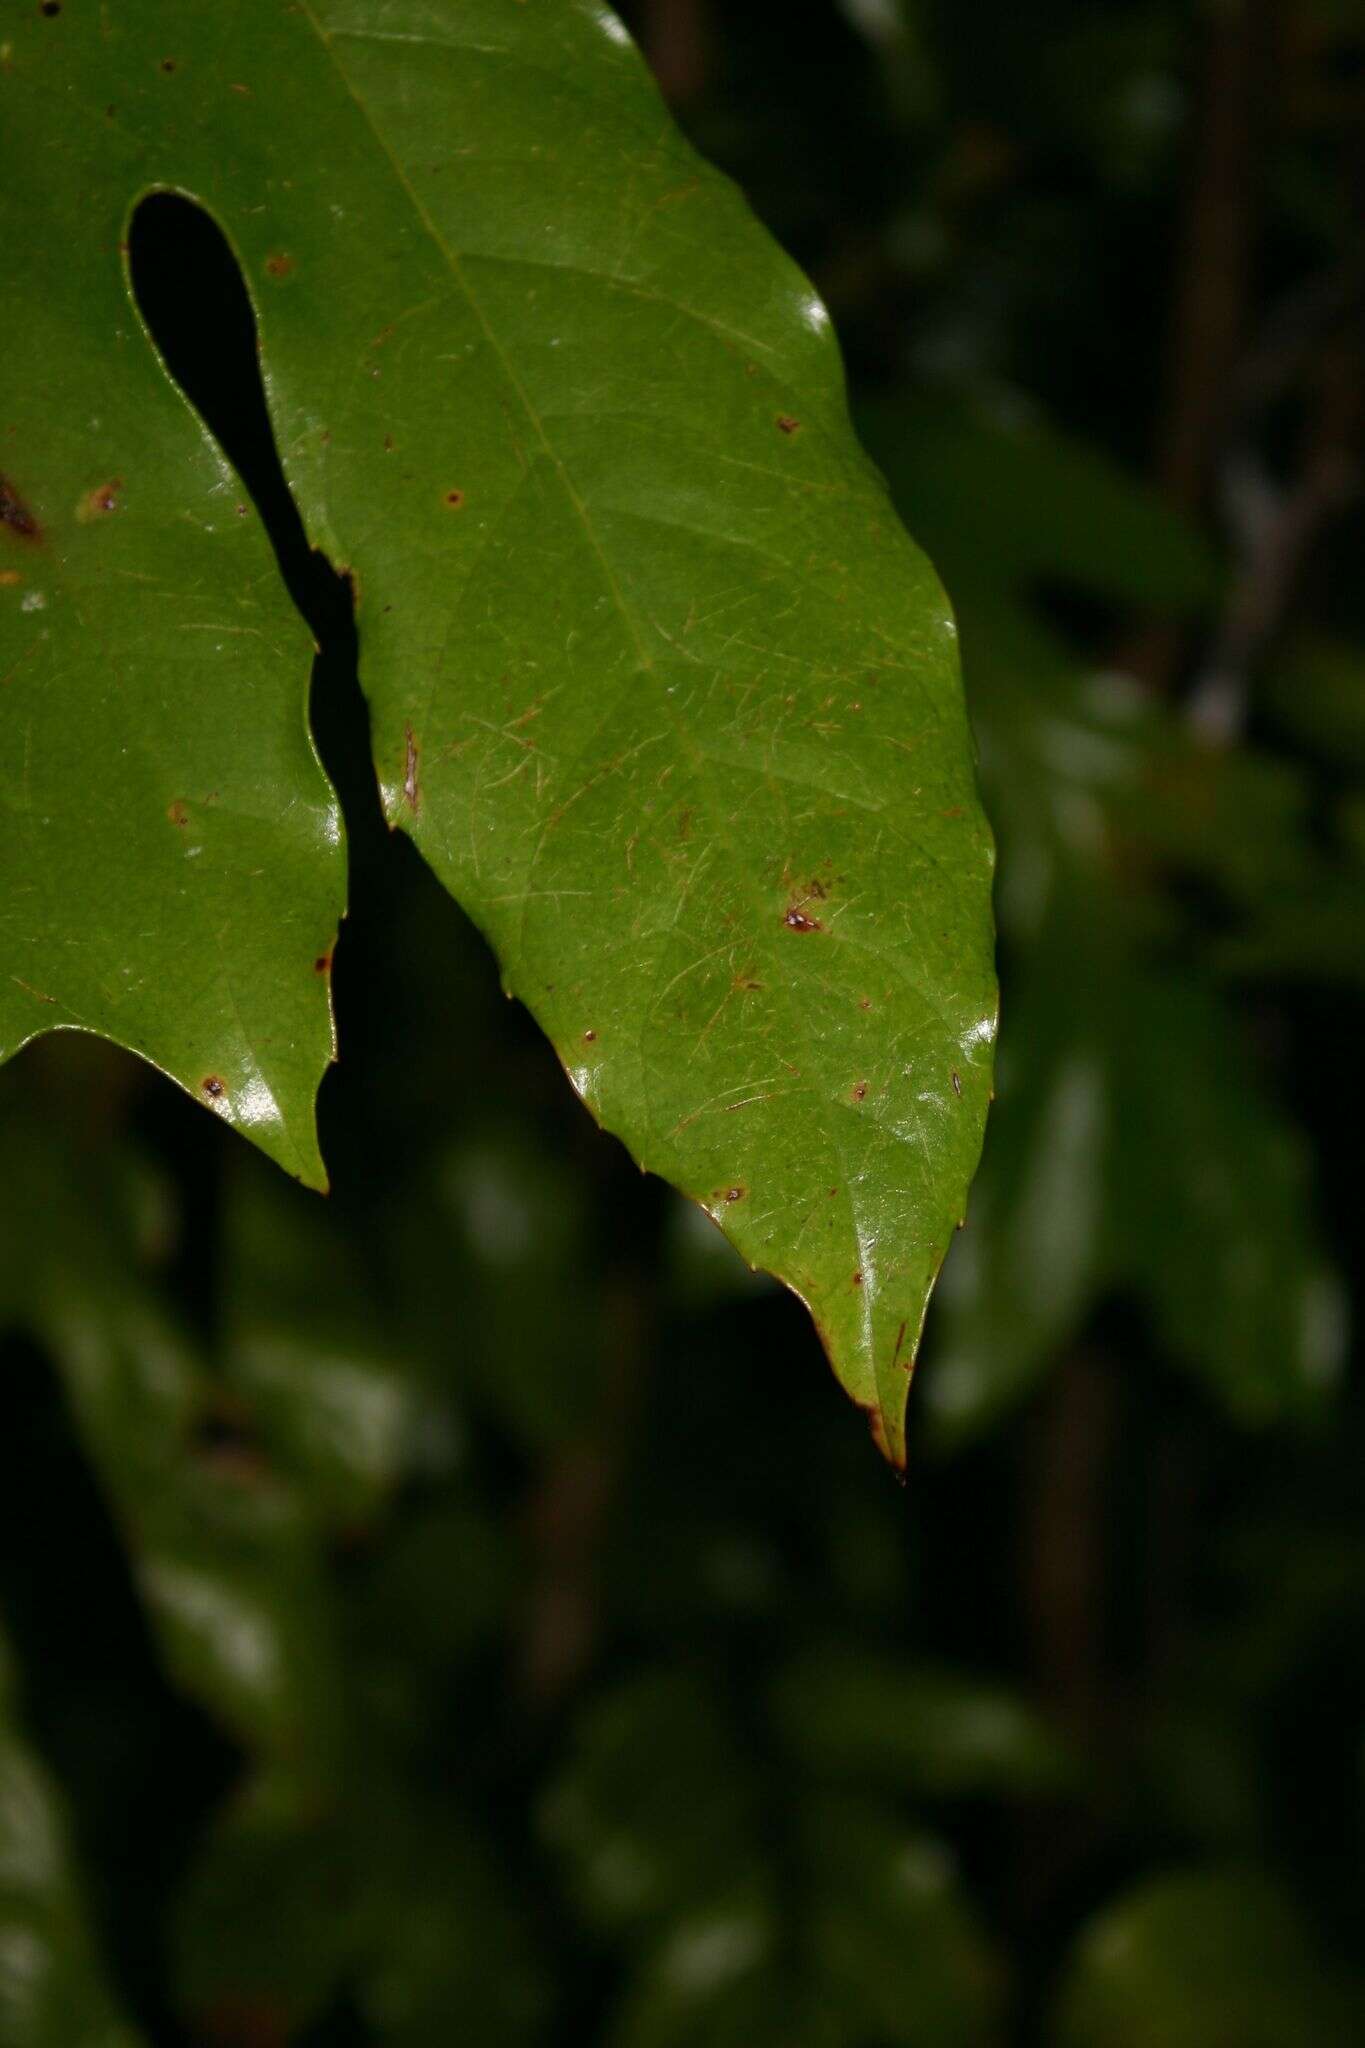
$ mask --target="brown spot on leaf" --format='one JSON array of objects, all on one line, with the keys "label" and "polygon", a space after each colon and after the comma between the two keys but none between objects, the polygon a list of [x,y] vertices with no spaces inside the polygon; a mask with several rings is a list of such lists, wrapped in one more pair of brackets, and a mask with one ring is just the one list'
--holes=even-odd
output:
[{"label": "brown spot on leaf", "polygon": [[210,1099],[217,1100],[224,1098],[226,1094],[226,1088],[222,1079],[215,1075],[210,1075],[203,1080],[201,1084],[202,1090]]},{"label": "brown spot on leaf", "polygon": [[0,571],[0,587],[13,587],[22,583],[23,579],[19,571],[11,569]]},{"label": "brown spot on leaf", "polygon": [[960,1074],[954,1069],[951,1074],[952,1085],[955,1093],[959,1098],[962,1094],[962,1084]]},{"label": "brown spot on leaf", "polygon": [[319,975],[325,975],[330,972],[332,965],[332,955],[329,951],[318,956],[313,963],[314,972]]},{"label": "brown spot on leaf", "polygon": [[596,1031],[590,1028],[584,1031],[583,1035],[585,1042],[595,1042],[597,1037]]},{"label": "brown spot on leaf", "polygon": [[872,1007],[870,997],[864,996],[860,999],[860,1010],[867,1011]]},{"label": "brown spot on leaf", "polygon": [[866,1081],[861,1081],[854,1085],[851,1091],[852,1099],[856,1101],[861,1101],[866,1097],[868,1090],[868,1085]]},{"label": "brown spot on leaf", "polygon": [[286,251],[274,251],[266,257],[264,267],[267,275],[276,279],[287,278],[295,269],[295,259]]},{"label": "brown spot on leaf", "polygon": [[163,73],[170,74],[174,73],[177,68],[177,61],[171,57],[167,57],[161,61],[160,69]]},{"label": "brown spot on leaf", "polygon": [[51,19],[59,15],[61,11],[61,0],[41,0],[39,11],[42,16]]},{"label": "brown spot on leaf", "polygon": [[118,507],[119,495],[123,488],[123,478],[115,477],[94,487],[83,495],[76,506],[76,517],[79,523],[88,524],[112,514]]},{"label": "brown spot on leaf", "polygon": [[799,430],[800,421],[790,414],[782,414],[777,417],[776,424],[781,432],[789,436]]},{"label": "brown spot on leaf", "polygon": [[0,525],[21,539],[36,540],[41,535],[37,520],[12,483],[4,476],[0,474]]},{"label": "brown spot on leaf", "polygon": [[742,1200],[748,1191],[742,1186],[733,1186],[726,1190],[725,1199],[729,1205]]},{"label": "brown spot on leaf", "polygon": [[445,494],[445,504],[452,509],[461,509],[465,502],[465,495],[463,491],[454,487]]},{"label": "brown spot on leaf", "polygon": [[[893,1369],[901,1360],[901,1353],[906,1333],[907,1324],[904,1320],[900,1323],[893,1355],[892,1363]],[[913,1370],[914,1359],[913,1355],[904,1361],[903,1369],[908,1373]]]},{"label": "brown spot on leaf", "polygon": [[184,799],[177,798],[170,803],[167,810],[167,816],[170,822],[177,827],[184,828],[189,824],[189,813]]},{"label": "brown spot on leaf", "polygon": [[863,1283],[863,1275],[861,1271],[855,1271],[852,1277],[852,1285],[859,1288]]},{"label": "brown spot on leaf", "polygon": [[407,725],[405,729],[405,769],[403,785],[403,795],[410,809],[416,815],[420,807],[419,766],[418,746],[411,726]]},{"label": "brown spot on leaf", "polygon": [[788,908],[783,920],[788,929],[801,933],[808,933],[822,930],[820,921],[810,917],[795,904]]}]

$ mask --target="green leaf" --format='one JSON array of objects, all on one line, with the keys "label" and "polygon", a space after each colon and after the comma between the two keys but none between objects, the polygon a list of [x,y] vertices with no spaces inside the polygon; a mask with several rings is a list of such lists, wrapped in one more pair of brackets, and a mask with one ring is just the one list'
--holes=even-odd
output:
[{"label": "green leaf", "polygon": [[[569,1759],[542,1809],[542,1830],[562,1862],[566,1895],[590,1931],[632,1953],[626,1992],[607,2038],[618,2048],[725,2048],[747,2042],[797,2048],[863,2048],[863,2044],[978,2048],[995,2039],[996,1969],[949,1857],[935,1839],[861,1798],[809,1794],[799,1768],[759,1774],[718,1701],[701,1678],[658,1669],[593,1701],[581,1717]],[[953,1707],[940,1686],[938,1704]]]},{"label": "green leaf", "polygon": [[1197,989],[1158,976],[1114,990],[1127,1021],[1114,1082],[1113,1218],[1115,1267],[1128,1283],[1148,1296],[1160,1334],[1215,1392],[1235,1419],[1252,1425],[1316,1413],[1340,1381],[1347,1337],[1346,1295],[1317,1245],[1310,1156],[1302,1135],[1256,1089],[1250,1067],[1213,1004]]},{"label": "green leaf", "polygon": [[151,168],[113,103],[130,85],[110,74],[97,112],[81,92],[79,49],[99,47],[99,17],[87,9],[49,18],[34,7],[4,25],[19,35],[0,67],[0,222],[5,249],[0,304],[8,361],[0,443],[0,1058],[51,1028],[97,1031],[144,1055],[308,1183],[326,1184],[314,1130],[313,1095],[333,1050],[327,983],[314,964],[329,955],[345,891],[340,814],[305,730],[309,636],[280,581],[269,542],[233,473],[169,381],[137,324],[120,252],[129,210]]},{"label": "green leaf", "polygon": [[1080,1941],[1063,1987],[1051,2039],[1058,2048],[1206,2048],[1213,2042],[1237,2043],[1237,2048],[1282,2048],[1289,2042],[1356,2040],[1364,2008],[1320,1959],[1296,1911],[1272,1883],[1256,1873],[1218,1870],[1165,1876],[1138,1888],[1098,1917]]},{"label": "green leaf", "polygon": [[835,1782],[859,1782],[927,1797],[1026,1796],[1054,1793],[1066,1782],[1069,1766],[1064,1748],[1012,1689],[945,1666],[880,1657],[825,1644],[798,1655],[778,1676],[770,1703],[787,1752],[809,1770]]},{"label": "green leaf", "polygon": [[754,1816],[735,1742],[705,1686],[687,1675],[655,1671],[596,1700],[580,1720],[571,1757],[542,1807],[542,1831],[566,1867],[567,1887],[587,1923],[610,1932],[703,1908],[746,1875],[757,1860]]},{"label": "green leaf", "polygon": [[795,1815],[796,1871],[780,1895],[789,1910],[796,1890],[796,1915],[787,1919],[761,1891],[730,1890],[678,1920],[655,1945],[636,1974],[609,2039],[613,2048],[878,2048],[991,2048],[999,2039],[997,1970],[948,1854],[931,1835],[893,1823],[874,1808],[852,1801],[819,1801]]},{"label": "green leaf", "polygon": [[988,1102],[995,1002],[990,960],[990,842],[977,802],[948,605],[849,431],[840,366],[823,308],[727,185],[683,144],[623,29],[597,0],[469,0],[457,10],[420,0],[249,0],[231,15],[117,0],[16,19],[2,74],[7,328],[22,346],[2,465],[44,534],[0,533],[23,584],[1,590],[12,701],[6,923],[22,942],[8,1043],[67,1018],[136,1044],[291,1161],[316,1178],[302,1103],[328,1049],[324,990],[308,979],[332,929],[338,877],[335,813],[297,717],[303,665],[252,519],[237,519],[232,479],[156,369],[131,311],[118,247],[138,192],[165,184],[198,198],[230,236],[255,301],[275,435],[310,537],[358,580],[362,671],[384,804],[496,947],[507,984],[542,1021],[584,1102],[641,1160],[704,1204],[751,1263],[773,1270],[809,1303],[839,1375],[899,1463],[907,1382],[926,1300],[975,1166]]},{"label": "green leaf", "polygon": [[92,1939],[73,1861],[60,1794],[20,1733],[7,1644],[0,1636],[0,2040],[9,2048],[138,2048],[138,2038],[116,2012]]},{"label": "green leaf", "polygon": [[[58,1089],[39,1094],[30,1112],[10,1101],[0,1146],[0,1326],[21,1326],[50,1353],[84,1449],[127,1544],[133,1571],[172,1681],[202,1701],[249,1745],[306,1756],[319,1778],[335,1761],[339,1707],[332,1615],[315,1515],[299,1490],[275,1467],[244,1403],[210,1368],[151,1285],[137,1229],[138,1183],[118,1151],[88,1157],[50,1109]],[[66,1079],[107,1080],[107,1056],[67,1066]]]},{"label": "green leaf", "polygon": [[231,2033],[234,2016],[251,2014],[265,2037],[285,2041],[316,2016],[337,1989],[354,1943],[354,1862],[335,1816],[305,1796],[284,1771],[266,1772],[248,1781],[237,1796],[217,1814],[177,1892],[173,1920],[176,1997],[195,2038],[211,2040]]},{"label": "green leaf", "polygon": [[345,1531],[369,1519],[395,1483],[423,1418],[413,1369],[386,1329],[326,1206],[243,1154],[229,1183],[223,1222],[225,1379],[246,1406],[277,1462],[299,1483],[319,1521]]},{"label": "green leaf", "polygon": [[972,404],[936,392],[862,407],[859,419],[903,502],[914,506],[919,530],[941,564],[985,574],[1021,600],[1041,579],[1064,583],[1143,605],[1186,608],[1210,597],[1215,587],[1213,564],[1203,537],[1159,496],[1093,449],[1052,429],[1017,396]]}]

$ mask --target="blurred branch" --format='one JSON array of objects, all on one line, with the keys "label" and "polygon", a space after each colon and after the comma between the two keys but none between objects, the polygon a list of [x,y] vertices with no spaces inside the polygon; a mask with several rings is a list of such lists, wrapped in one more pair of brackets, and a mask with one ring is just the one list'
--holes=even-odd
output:
[{"label": "blurred branch", "polygon": [[[1232,0],[1214,10],[1209,36],[1203,118],[1173,318],[1166,418],[1158,453],[1158,474],[1166,494],[1189,515],[1204,512],[1211,489],[1232,543],[1233,567],[1227,598],[1189,697],[1189,719],[1206,737],[1229,743],[1244,725],[1250,676],[1284,625],[1317,538],[1358,489],[1359,390],[1351,335],[1365,282],[1365,258],[1358,249],[1345,262],[1300,283],[1283,298],[1251,347],[1243,345],[1254,229],[1255,171],[1264,125],[1267,63],[1278,22],[1275,0]],[[1311,412],[1296,475],[1278,483],[1259,450],[1258,439],[1269,409],[1300,386],[1309,389]],[[1124,664],[1156,690],[1169,691],[1185,656],[1186,628],[1172,624],[1152,628],[1128,653]]]},{"label": "blurred branch", "polygon": [[1187,206],[1169,349],[1166,408],[1158,453],[1158,474],[1164,490],[1181,509],[1194,513],[1202,505],[1245,321],[1256,166],[1261,124],[1261,80],[1265,38],[1266,0],[1230,0],[1211,9],[1205,77],[1192,185]]},{"label": "blurred branch", "polygon": [[1113,1388],[1099,1361],[1088,1353],[1076,1353],[1059,1367],[1049,1399],[1038,1420],[1024,1474],[1023,1589],[1034,1666],[1040,1689],[1062,1726],[1084,1743],[1093,1744],[1103,1712],[1105,1685],[1104,1605],[1106,1592],[1105,1499],[1113,1436]]},{"label": "blurred branch", "polygon": [[709,17],[709,0],[642,0],[639,33],[646,58],[667,103],[676,110],[698,97],[708,83],[713,55],[713,39]]},{"label": "blurred branch", "polygon": [[1191,693],[1188,710],[1191,723],[1208,737],[1227,744],[1239,734],[1245,721],[1249,677],[1288,614],[1305,565],[1320,533],[1357,493],[1361,480],[1354,445],[1359,425],[1360,403],[1355,368],[1340,346],[1326,353],[1320,366],[1318,397],[1300,472],[1288,487],[1278,492],[1251,446],[1234,447],[1222,468],[1221,495],[1237,551],[1237,563],[1219,631]]},{"label": "blurred branch", "polygon": [[591,1436],[570,1442],[552,1454],[524,1504],[529,1586],[518,1650],[517,1684],[521,1697],[534,1712],[548,1712],[569,1694],[590,1665],[597,1646],[601,1615],[600,1561],[633,1434],[653,1328],[650,1274],[639,1269],[619,1271],[604,1287],[605,1357],[600,1405]]},{"label": "blurred branch", "polygon": [[[1156,454],[1157,475],[1164,492],[1187,514],[1202,510],[1225,413],[1226,399],[1245,325],[1261,107],[1261,80],[1267,0],[1227,0],[1209,10],[1208,38],[1188,199],[1182,213],[1184,236],[1179,256],[1167,356],[1166,395]],[[1183,631],[1165,624],[1146,632],[1124,658],[1124,664],[1156,690],[1170,690],[1181,657]]]}]

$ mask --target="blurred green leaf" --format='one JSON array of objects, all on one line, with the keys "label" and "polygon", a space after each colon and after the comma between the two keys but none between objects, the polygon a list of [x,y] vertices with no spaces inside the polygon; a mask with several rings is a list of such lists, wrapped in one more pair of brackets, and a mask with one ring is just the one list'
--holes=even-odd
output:
[{"label": "blurred green leaf", "polygon": [[234,2040],[242,2033],[282,2043],[319,2015],[339,1986],[356,1949],[355,1867],[334,1811],[320,1807],[293,1779],[276,1769],[251,1780],[217,1815],[176,1900],[174,1927],[175,1999],[197,2038]]},{"label": "blurred green leaf", "polygon": [[[609,2037],[613,2048],[887,2048],[987,2048],[998,2039],[996,1969],[959,1890],[948,1853],[930,1837],[889,1824],[877,1811],[851,1802],[819,1802],[794,1814],[796,1867],[779,1893],[731,1891],[681,1919],[647,1956]],[[788,1918],[774,1904],[778,1896],[788,1903]]]},{"label": "blurred green leaf", "polygon": [[816,1999],[852,2041],[905,2044],[905,2048],[977,2048],[999,2040],[998,1968],[964,1896],[950,1850],[926,1834],[895,1825],[879,1808],[848,1801],[820,1801],[803,1819],[803,1838],[811,1896],[808,1975]]},{"label": "blurred green leaf", "polygon": [[1060,1995],[1051,2040],[1060,2048],[1208,2048],[1216,2042],[1239,2048],[1287,2048],[1290,2043],[1343,2042],[1356,2038],[1365,2008],[1317,1954],[1294,1908],[1269,1881],[1256,1875],[1212,1870],[1152,1879],[1098,1916],[1078,1945]]},{"label": "blurred green leaf", "polygon": [[0,1141],[0,1233],[10,1265],[10,1316],[48,1350],[62,1382],[75,1425],[129,1549],[130,1561],[174,1679],[250,1743],[308,1753],[323,1772],[336,1751],[339,1706],[330,1611],[314,1523],[308,1507],[272,1463],[241,1404],[212,1372],[158,1295],[137,1242],[137,1178],[124,1158],[54,1146],[39,1113],[11,1115]]},{"label": "blurred green leaf", "polygon": [[[463,1296],[460,1329],[464,1376],[491,1412],[529,1449],[540,1450],[590,1426],[599,1398],[605,1314],[600,1279],[590,1250],[591,1212],[566,1161],[547,1154],[530,1132],[489,1128],[452,1147],[439,1162],[435,1192],[449,1250],[437,1284],[436,1313],[448,1326],[450,1289],[456,1286]],[[551,1294],[556,1305],[553,1336],[546,1335],[546,1303]]]},{"label": "blurred green leaf", "polygon": [[951,1250],[934,1310],[922,1388],[929,1433],[946,1446],[974,1437],[1031,1388],[1107,1291],[1126,1289],[1150,1307],[1165,1343],[1245,1421],[1313,1407],[1336,1380],[1344,1337],[1339,1287],[1319,1251],[1302,1142],[1264,1094],[1203,968],[1182,977],[1151,964],[1157,938],[1169,949],[1185,919],[1157,884],[1170,872],[1216,888],[1243,929],[1220,943],[1230,965],[1257,943],[1245,928],[1278,893],[1303,902],[1315,875],[1303,779],[1287,764],[1201,745],[1122,678],[1087,674],[1046,611],[1048,593],[1072,589],[1167,613],[1208,602],[1216,581],[1204,544],[1150,492],[1064,439],[1000,410],[896,401],[868,413],[866,425],[898,501],[936,552],[960,611],[968,694],[1003,848],[1001,919],[1023,948],[998,1081],[1000,1097],[966,1229]]},{"label": "blurred green leaf", "polygon": [[60,1795],[19,1732],[17,1701],[7,1645],[0,1637],[0,2041],[8,2048],[137,2048],[141,2037],[119,2016],[93,1944],[74,1864]]},{"label": "blurred green leaf", "polygon": [[966,1440],[996,1419],[1033,1387],[1042,1368],[1075,1333],[1096,1297],[1107,1271],[1113,1116],[1110,1053],[1102,1019],[1072,978],[1077,955],[1056,930],[1043,934],[1011,1006],[1011,1030],[1000,1065],[998,1105],[965,1230],[950,1252],[934,1305],[918,1393],[930,1438],[945,1448]]},{"label": "blurred green leaf", "polygon": [[1088,915],[1054,921],[1035,949],[1019,1002],[1019,1028],[1001,1072],[1002,1102],[983,1166],[980,1199],[948,1264],[923,1367],[925,1404],[932,1432],[945,1447],[965,1442],[1026,1392],[1104,1294],[1124,1290],[1147,1308],[1172,1356],[1197,1374],[1238,1420],[1252,1424],[1315,1412],[1338,1382],[1347,1334],[1342,1286],[1319,1249],[1305,1141],[1261,1091],[1230,1020],[1210,991],[1143,965],[1124,941],[1121,918],[1076,892]]},{"label": "blurred green leaf", "polygon": [[1203,1376],[1234,1416],[1250,1424],[1314,1410],[1338,1382],[1346,1336],[1344,1296],[1315,1242],[1310,1165],[1303,1140],[1257,1091],[1222,1015],[1198,988],[1155,977],[1121,991],[1125,1019],[1115,1077],[1112,1188],[1115,1272],[1151,1304],[1166,1344]]},{"label": "blurred green leaf", "polygon": [[[954,591],[996,588],[1022,604],[1047,586],[1071,584],[1092,593],[1146,607],[1187,610],[1207,602],[1217,586],[1214,562],[1205,538],[1152,490],[1092,449],[1049,426],[1019,398],[966,401],[948,394],[904,395],[859,407],[858,420],[899,504],[913,509],[925,544]],[[968,618],[973,606],[964,596],[959,607]]]},{"label": "blurred green leaf", "polygon": [[515,1876],[463,1818],[439,1801],[419,1802],[380,1782],[361,1812],[364,1879],[357,1908],[358,1968],[354,1998],[362,2016],[387,2048],[429,2048],[452,2039],[468,2039],[495,2048],[514,2048],[544,2040],[550,1988],[534,1922]]},{"label": "blurred green leaf", "polygon": [[354,1525],[372,1515],[400,1475],[421,1421],[422,1400],[413,1362],[401,1355],[358,1271],[350,1248],[332,1226],[326,1211],[277,1177],[262,1174],[248,1158],[231,1176],[223,1217],[224,1378],[245,1403],[261,1436],[323,1525]]},{"label": "blurred green leaf", "polygon": [[585,1920],[608,1932],[686,1914],[739,1883],[757,1867],[754,1811],[742,1760],[721,1714],[700,1683],[682,1674],[655,1672],[596,1700],[580,1721],[568,1761],[542,1803],[542,1832],[565,1864],[569,1893]]},{"label": "blurred green leaf", "polygon": [[772,1712],[785,1749],[801,1769],[836,1782],[858,1782],[925,1798],[955,1799],[963,1796],[1026,1797],[1054,1793],[1067,1782],[1071,1767],[1064,1747],[1011,1689],[941,1666],[822,1644],[800,1654],[779,1673],[771,1695]]},{"label": "blurred green leaf", "polygon": [[1271,666],[1257,693],[1265,710],[1284,732],[1335,769],[1365,773],[1365,657],[1356,646],[1324,636],[1300,638]]}]

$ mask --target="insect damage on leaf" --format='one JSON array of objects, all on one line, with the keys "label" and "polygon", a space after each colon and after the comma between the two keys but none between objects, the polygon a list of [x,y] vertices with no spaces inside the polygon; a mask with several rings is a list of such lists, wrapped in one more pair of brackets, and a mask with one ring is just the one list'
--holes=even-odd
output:
[{"label": "insect damage on leaf", "polygon": [[78,502],[76,509],[76,520],[82,524],[89,524],[114,512],[118,507],[123,486],[123,478],[115,477],[85,493]]},{"label": "insect damage on leaf", "polygon": [[404,798],[410,810],[415,814],[420,808],[419,763],[418,747],[411,725],[405,726],[405,770],[402,788]]},{"label": "insect damage on leaf", "polygon": [[40,530],[37,520],[16,488],[4,475],[0,475],[0,525],[12,534],[23,540],[37,540]]}]

